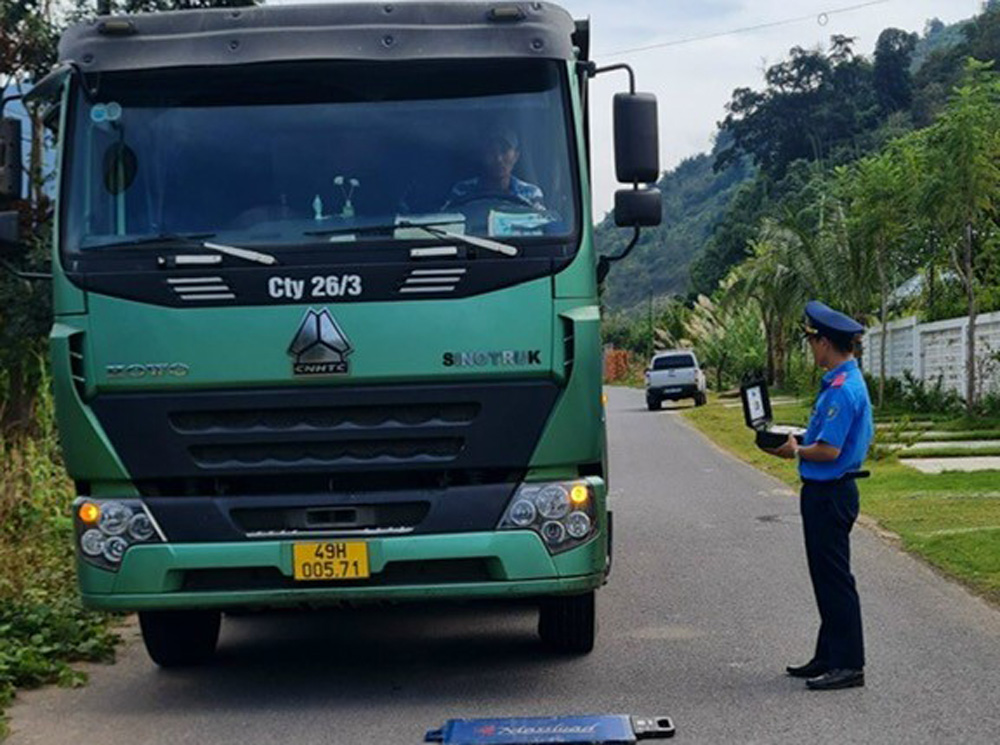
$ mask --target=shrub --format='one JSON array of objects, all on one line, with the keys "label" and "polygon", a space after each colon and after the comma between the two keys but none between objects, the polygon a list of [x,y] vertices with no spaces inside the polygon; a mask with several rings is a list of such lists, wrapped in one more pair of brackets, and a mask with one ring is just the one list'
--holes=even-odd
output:
[{"label": "shrub", "polygon": [[[108,629],[108,616],[82,609],[76,591],[72,520],[69,513],[74,489],[62,466],[57,444],[51,398],[45,386],[37,398],[33,431],[0,436],[0,547],[0,713],[17,688],[52,683],[77,686],[85,677],[68,666],[72,662],[109,660],[113,655],[115,637]],[[4,725],[0,718],[0,737]]]},{"label": "shrub", "polygon": [[909,371],[905,371],[902,383],[902,403],[910,410],[917,413],[926,413],[959,414],[963,410],[964,404],[962,397],[955,391],[944,387],[943,377],[939,376],[932,384],[928,385],[926,381],[915,378]]}]

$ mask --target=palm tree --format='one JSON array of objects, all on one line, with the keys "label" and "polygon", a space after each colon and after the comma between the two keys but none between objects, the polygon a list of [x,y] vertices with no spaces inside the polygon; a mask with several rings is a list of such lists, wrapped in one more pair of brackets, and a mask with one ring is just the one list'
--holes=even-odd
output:
[{"label": "palm tree", "polygon": [[779,387],[784,385],[788,358],[795,325],[805,301],[805,287],[802,276],[796,266],[796,256],[801,249],[801,242],[795,233],[773,220],[767,219],[762,224],[756,239],[751,241],[749,258],[733,270],[723,285],[727,304],[735,305],[749,301],[756,305],[762,319],[767,349],[767,381]]}]

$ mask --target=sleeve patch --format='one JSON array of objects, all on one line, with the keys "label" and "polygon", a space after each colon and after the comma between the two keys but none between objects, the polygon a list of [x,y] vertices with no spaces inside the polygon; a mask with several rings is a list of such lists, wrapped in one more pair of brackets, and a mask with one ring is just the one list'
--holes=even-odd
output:
[{"label": "sleeve patch", "polygon": [[841,388],[847,380],[847,374],[842,372],[835,377],[831,384],[831,388]]}]

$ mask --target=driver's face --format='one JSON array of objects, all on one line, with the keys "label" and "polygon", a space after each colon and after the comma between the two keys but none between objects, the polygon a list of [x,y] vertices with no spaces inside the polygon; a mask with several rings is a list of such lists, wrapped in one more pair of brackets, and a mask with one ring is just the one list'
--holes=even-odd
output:
[{"label": "driver's face", "polygon": [[510,178],[513,170],[519,159],[519,152],[517,148],[501,140],[497,140],[488,144],[484,151],[484,164],[486,174],[493,179],[500,181],[504,181]]}]

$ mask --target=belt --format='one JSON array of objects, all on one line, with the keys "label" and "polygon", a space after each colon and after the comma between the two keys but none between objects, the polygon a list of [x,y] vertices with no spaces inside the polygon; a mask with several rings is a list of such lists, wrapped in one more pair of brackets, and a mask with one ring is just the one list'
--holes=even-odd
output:
[{"label": "belt", "polygon": [[807,484],[826,485],[842,483],[848,481],[867,478],[870,477],[870,472],[866,470],[849,472],[835,479],[825,480],[811,479],[803,477],[801,480],[803,484]]}]

